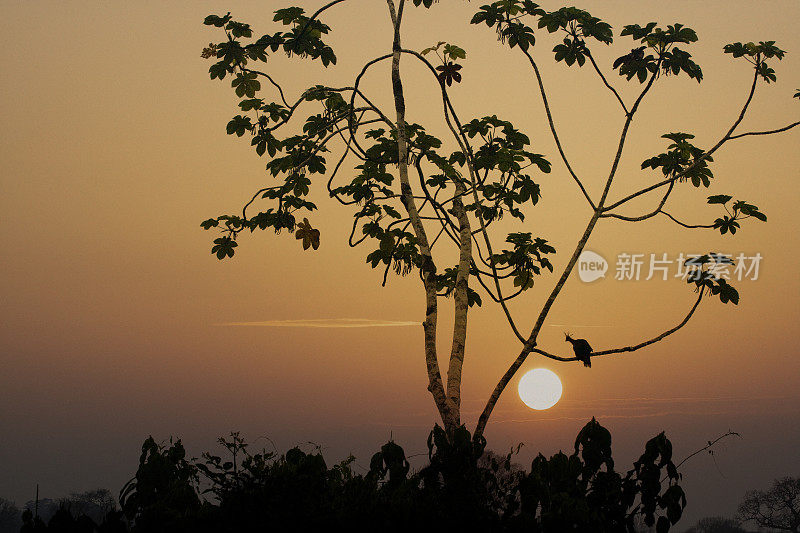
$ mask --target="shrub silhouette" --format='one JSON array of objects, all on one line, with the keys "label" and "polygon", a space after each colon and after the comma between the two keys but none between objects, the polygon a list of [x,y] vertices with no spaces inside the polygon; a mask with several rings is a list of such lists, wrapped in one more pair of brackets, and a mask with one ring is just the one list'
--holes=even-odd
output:
[{"label": "shrub silhouette", "polygon": [[196,467],[186,460],[185,450],[180,440],[170,444],[168,448],[158,445],[150,436],[143,444],[138,469],[134,478],[129,481],[120,492],[120,504],[126,517],[137,524],[138,531],[169,532],[191,531],[193,523],[198,517],[200,502],[196,489],[197,473]]},{"label": "shrub silhouette", "polygon": [[329,468],[319,451],[308,452],[294,448],[281,455],[264,450],[253,454],[238,433],[220,441],[232,457],[225,458],[207,453],[197,460],[187,460],[181,441],[159,446],[151,436],[144,443],[136,476],[121,490],[121,505],[135,533],[171,531],[246,531],[281,530],[304,531],[341,528],[353,531],[392,531],[440,528],[455,530],[559,532],[563,531],[632,532],[638,519],[664,533],[679,520],[687,501],[678,483],[680,476],[672,460],[672,445],[663,432],[647,442],[643,453],[627,473],[616,472],[612,456],[611,434],[593,418],[578,434],[572,454],[560,452],[547,459],[541,454],[533,460],[529,471],[515,470],[511,454],[486,458],[485,439],[473,437],[465,427],[458,428],[451,437],[437,424],[428,437],[429,464],[413,472],[401,446],[391,440],[372,456],[367,474],[355,474],[353,456]]}]

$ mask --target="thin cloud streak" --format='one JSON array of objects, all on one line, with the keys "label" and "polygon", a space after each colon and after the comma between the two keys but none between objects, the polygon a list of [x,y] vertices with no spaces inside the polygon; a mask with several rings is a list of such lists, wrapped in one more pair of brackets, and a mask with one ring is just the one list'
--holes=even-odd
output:
[{"label": "thin cloud streak", "polygon": [[611,328],[618,327],[620,326],[608,325],[586,325],[564,324],[548,324],[549,327],[570,328]]},{"label": "thin cloud streak", "polygon": [[244,326],[267,327],[295,327],[318,328],[358,328],[381,327],[396,327],[419,326],[421,322],[411,321],[397,321],[351,318],[337,318],[335,319],[308,319],[253,321],[249,322],[231,322],[216,324],[218,326]]}]

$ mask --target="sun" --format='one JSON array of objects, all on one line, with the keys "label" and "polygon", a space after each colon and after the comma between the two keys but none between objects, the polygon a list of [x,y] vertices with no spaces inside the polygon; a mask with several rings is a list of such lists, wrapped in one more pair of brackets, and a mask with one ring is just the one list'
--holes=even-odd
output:
[{"label": "sun", "polygon": [[538,410],[544,410],[552,407],[560,400],[562,393],[562,384],[558,376],[553,372],[544,368],[538,368],[529,371],[523,375],[518,386],[518,392],[521,399],[528,407]]}]

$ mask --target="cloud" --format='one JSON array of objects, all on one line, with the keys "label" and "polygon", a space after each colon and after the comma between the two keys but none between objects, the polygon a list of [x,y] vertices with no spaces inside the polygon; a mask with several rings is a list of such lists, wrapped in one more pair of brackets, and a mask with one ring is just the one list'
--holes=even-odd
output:
[{"label": "cloud", "polygon": [[606,325],[586,325],[564,324],[548,324],[549,327],[570,328],[609,328],[616,327],[618,326]]},{"label": "cloud", "polygon": [[422,323],[415,321],[398,321],[352,318],[335,318],[331,319],[307,319],[285,320],[275,320],[244,322],[231,322],[215,324],[219,326],[248,326],[271,327],[294,327],[317,328],[357,328],[380,327],[395,327],[418,326]]}]

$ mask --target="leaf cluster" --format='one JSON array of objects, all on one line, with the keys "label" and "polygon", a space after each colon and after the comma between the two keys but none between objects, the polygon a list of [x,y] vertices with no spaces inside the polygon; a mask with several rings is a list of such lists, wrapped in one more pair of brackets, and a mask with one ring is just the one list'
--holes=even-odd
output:
[{"label": "leaf cluster", "polygon": [[534,283],[534,275],[541,274],[541,267],[553,272],[553,265],[545,255],[555,253],[555,248],[548,244],[546,240],[539,238],[532,238],[530,233],[510,233],[505,241],[513,245],[513,249],[507,249],[491,257],[491,261],[502,268],[510,269],[510,274],[514,279],[514,286],[523,291],[532,287]]},{"label": "leaf cluster", "polygon": [[733,198],[731,195],[714,195],[708,197],[707,202],[709,204],[723,205],[728,214],[718,218],[714,221],[713,228],[718,229],[723,236],[725,233],[735,234],[740,227],[738,220],[751,217],[764,222],[768,221],[766,215],[760,211],[758,207],[741,200],[734,201],[729,211],[727,205]]},{"label": "leaf cluster", "polygon": [[777,80],[775,72],[764,60],[775,58],[780,61],[782,60],[786,52],[775,45],[775,41],[761,41],[757,44],[752,42],[744,43],[738,42],[725,45],[724,49],[724,53],[731,54],[733,58],[738,58],[743,57],[752,64],[753,64],[759,76],[767,83],[773,82]]},{"label": "leaf cluster", "polygon": [[644,83],[650,75],[668,74],[677,75],[682,72],[699,83],[703,78],[702,68],[692,58],[691,54],[675,45],[695,43],[699,38],[694,30],[681,24],[668,25],[666,29],[659,28],[656,22],[651,22],[643,26],[636,24],[624,26],[620,36],[630,36],[643,46],[633,49],[630,54],[623,56],[615,61],[614,68],[618,68],[619,75],[623,76],[630,80],[635,76],[640,83]]},{"label": "leaf cluster", "polygon": [[706,187],[710,186],[710,180],[714,177],[708,163],[713,162],[713,158],[705,153],[702,149],[696,147],[689,141],[695,137],[691,134],[678,132],[661,135],[661,137],[672,141],[666,152],[648,159],[642,162],[641,168],[660,169],[665,177],[673,177],[680,175],[679,181],[690,181],[696,187],[702,185]]},{"label": "leaf cluster", "polygon": [[[729,284],[725,278],[717,275],[715,271],[714,267],[718,265],[733,265],[733,261],[727,255],[716,253],[711,253],[697,257],[693,257],[686,260],[685,265],[694,269],[694,273],[687,276],[687,283],[696,285],[696,290],[708,290],[711,294],[719,297],[722,303],[732,302],[735,306],[739,304],[739,293],[733,286]],[[711,268],[703,268],[707,265],[711,265]]]}]

